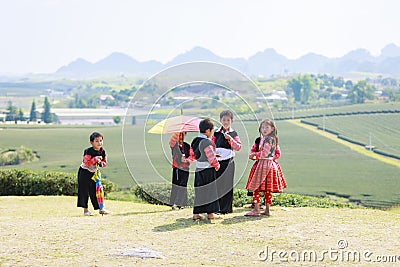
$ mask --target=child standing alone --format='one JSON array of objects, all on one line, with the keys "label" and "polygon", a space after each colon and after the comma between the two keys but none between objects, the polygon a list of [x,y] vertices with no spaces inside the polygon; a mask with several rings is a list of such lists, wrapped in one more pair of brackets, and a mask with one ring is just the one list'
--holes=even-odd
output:
[{"label": "child standing alone", "polygon": [[[270,210],[269,208],[272,203],[272,192],[282,192],[287,186],[279,164],[277,161],[281,154],[278,142],[277,130],[274,121],[266,119],[261,122],[259,129],[260,137],[260,141],[256,140],[256,143],[253,145],[251,154],[249,156],[250,159],[254,159],[258,161],[251,170],[247,184],[246,189],[253,191],[253,197],[252,202],[254,206],[253,210],[245,214],[245,216],[260,216],[260,192],[264,192],[265,204],[265,212],[261,214],[270,216]],[[258,149],[254,147],[258,145]]]},{"label": "child standing alone", "polygon": [[78,194],[77,207],[82,207],[84,210],[84,215],[90,217],[91,213],[88,209],[88,202],[89,196],[94,209],[95,211],[100,209],[99,213],[103,215],[111,212],[100,208],[96,195],[96,182],[92,178],[96,171],[98,167],[104,168],[107,164],[107,159],[105,151],[102,146],[103,144],[103,135],[97,132],[93,132],[89,138],[92,146],[84,150],[83,161],[79,168],[78,173]]}]

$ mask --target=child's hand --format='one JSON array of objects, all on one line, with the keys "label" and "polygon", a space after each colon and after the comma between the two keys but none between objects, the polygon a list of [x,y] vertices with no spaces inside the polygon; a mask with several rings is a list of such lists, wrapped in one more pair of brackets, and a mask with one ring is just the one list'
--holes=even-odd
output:
[{"label": "child's hand", "polygon": [[256,159],[256,153],[250,153],[249,155],[249,159],[254,160]]},{"label": "child's hand", "polygon": [[96,156],[97,161],[99,164],[102,160],[102,156]]},{"label": "child's hand", "polygon": [[225,133],[224,136],[226,140],[230,141],[232,138],[230,135]]}]

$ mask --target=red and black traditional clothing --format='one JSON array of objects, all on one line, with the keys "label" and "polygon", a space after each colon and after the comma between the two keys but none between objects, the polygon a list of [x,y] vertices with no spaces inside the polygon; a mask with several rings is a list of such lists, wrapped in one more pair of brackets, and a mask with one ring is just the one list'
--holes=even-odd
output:
[{"label": "red and black traditional clothing", "polygon": [[207,213],[210,214],[219,211],[218,197],[215,179],[216,181],[216,171],[221,167],[215,155],[215,148],[213,143],[205,135],[200,133],[199,136],[193,139],[191,146],[197,159],[194,186],[195,193],[193,214]]},{"label": "red and black traditional clothing", "polygon": [[[107,159],[105,151],[102,147],[100,150],[96,150],[92,147],[88,147],[90,148],[85,149],[83,155],[83,159],[82,163],[79,168],[78,173],[78,196],[77,207],[88,208],[88,202],[89,196],[93,207],[95,210],[99,209],[99,206],[96,195],[96,183],[92,178],[97,169],[96,164],[100,167],[106,167],[107,163]],[[99,164],[96,156],[100,156],[103,158]]]},{"label": "red and black traditional clothing", "polygon": [[[170,197],[170,204],[171,206],[175,205],[179,207],[186,206],[188,205],[187,189],[187,185],[189,176],[189,165],[195,160],[193,151],[189,144],[183,141],[182,144],[179,144],[179,137],[180,133],[174,133],[171,137],[170,141],[170,145],[172,154],[172,185]],[[182,162],[183,155],[186,158],[187,162]]]},{"label": "red and black traditional clothing", "polygon": [[[219,212],[224,214],[228,213],[232,213],[234,179],[235,165],[234,158],[235,154],[234,150],[239,151],[241,148],[241,142],[239,137],[236,131],[231,128],[225,131],[223,127],[214,132],[212,140],[215,144],[216,148],[216,153],[220,155],[218,158],[220,164],[220,168],[217,172],[217,189],[219,200],[220,210]],[[225,137],[225,134],[227,134],[231,137],[228,141]]]},{"label": "red and black traditional clothing", "polygon": [[260,192],[264,192],[266,201],[268,204],[272,204],[272,192],[282,192],[287,186],[285,179],[279,164],[277,161],[281,154],[280,148],[276,143],[276,137],[268,137],[263,139],[256,139],[255,143],[252,147],[251,151],[254,153],[256,161],[251,168],[247,184],[245,188],[253,192],[253,202],[259,203]]}]

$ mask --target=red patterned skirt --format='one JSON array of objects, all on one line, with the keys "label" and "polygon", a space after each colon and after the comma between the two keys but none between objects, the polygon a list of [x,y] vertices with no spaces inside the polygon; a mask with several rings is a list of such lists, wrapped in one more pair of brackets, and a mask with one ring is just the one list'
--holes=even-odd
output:
[{"label": "red patterned skirt", "polygon": [[277,161],[261,159],[255,162],[252,167],[250,171],[248,181],[246,187],[246,189],[253,191],[264,191],[278,193],[282,192],[287,186],[285,179],[279,164]]}]

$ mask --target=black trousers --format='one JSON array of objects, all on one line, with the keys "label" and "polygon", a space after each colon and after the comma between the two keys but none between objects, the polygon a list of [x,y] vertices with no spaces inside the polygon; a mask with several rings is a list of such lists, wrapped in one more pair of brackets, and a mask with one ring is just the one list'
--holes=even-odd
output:
[{"label": "black trousers", "polygon": [[219,211],[219,207],[217,190],[216,185],[216,171],[212,166],[211,168],[201,169],[203,170],[196,169],[194,185],[194,189],[195,193],[194,202],[193,214],[206,213],[210,214]]},{"label": "black trousers", "polygon": [[220,168],[217,172],[217,177],[216,181],[218,194],[218,200],[220,208],[219,212],[223,214],[229,213],[233,213],[232,205],[233,207],[233,186],[234,180],[235,164],[233,158],[220,161]]},{"label": "black trousers", "polygon": [[94,174],[94,173],[80,167],[78,171],[78,194],[77,207],[88,208],[88,202],[89,196],[94,209],[97,210],[99,209],[99,205],[97,201],[96,194],[96,185],[95,181],[91,179]]},{"label": "black trousers", "polygon": [[176,205],[180,207],[189,205],[188,204],[188,199],[187,186],[189,175],[189,171],[180,169],[178,168],[173,168],[172,171],[172,185],[170,197],[170,205]]}]

